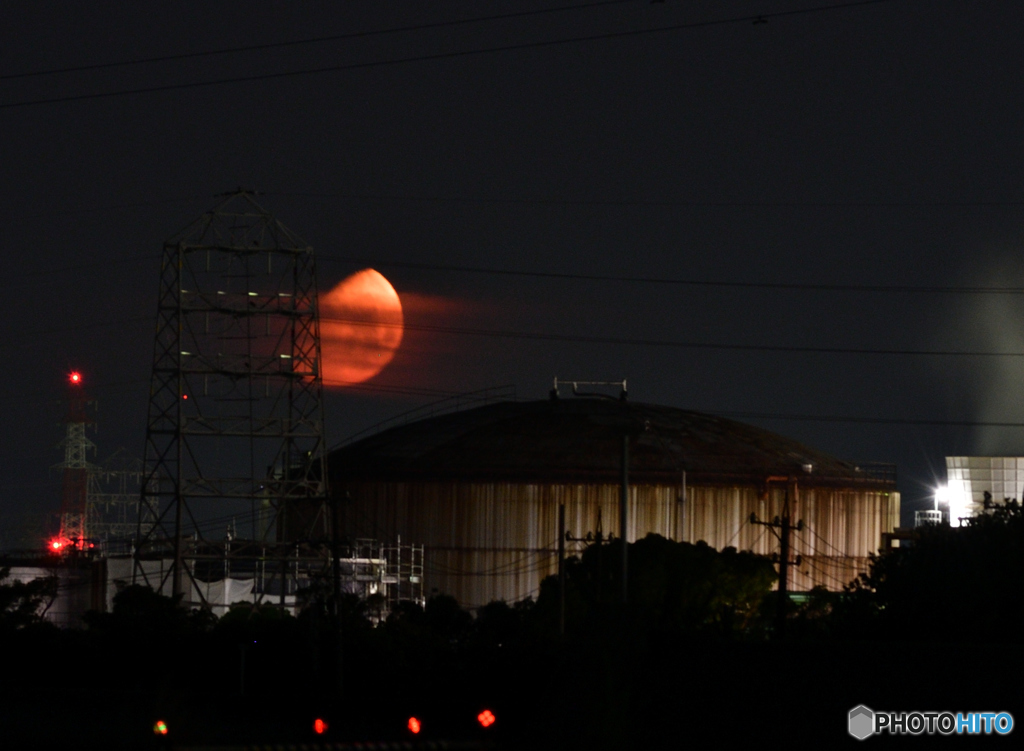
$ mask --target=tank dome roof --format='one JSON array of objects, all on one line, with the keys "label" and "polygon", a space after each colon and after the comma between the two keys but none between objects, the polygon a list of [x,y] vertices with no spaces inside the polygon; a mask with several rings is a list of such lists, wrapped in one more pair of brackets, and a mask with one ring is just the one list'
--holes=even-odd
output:
[{"label": "tank dome roof", "polygon": [[595,483],[619,482],[623,435],[630,435],[630,483],[678,484],[684,469],[690,484],[764,484],[766,477],[796,477],[803,486],[851,486],[895,490],[895,477],[851,464],[772,432],[721,417],[664,406],[595,398],[577,398],[524,402],[501,402],[396,426],[333,451],[328,460],[333,480],[442,480]]}]

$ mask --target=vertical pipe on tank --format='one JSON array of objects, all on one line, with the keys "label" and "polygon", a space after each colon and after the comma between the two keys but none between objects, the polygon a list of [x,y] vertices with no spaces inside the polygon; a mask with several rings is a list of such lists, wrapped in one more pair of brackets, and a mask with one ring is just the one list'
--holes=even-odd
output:
[{"label": "vertical pipe on tank", "polygon": [[566,582],[565,571],[565,539],[566,535],[565,524],[565,503],[559,505],[558,522],[558,568],[559,590],[559,635],[564,637],[565,629],[565,586]]},{"label": "vertical pipe on tank", "polygon": [[686,521],[687,485],[686,469],[681,470],[681,489],[679,515],[679,524],[680,536],[679,541],[682,542],[686,541]]},{"label": "vertical pipe on tank", "polygon": [[621,598],[624,605],[628,598],[628,511],[629,485],[628,475],[629,459],[629,435],[624,433],[622,447],[622,459],[620,501],[620,521],[619,526],[622,549],[621,554],[621,567],[622,581]]}]

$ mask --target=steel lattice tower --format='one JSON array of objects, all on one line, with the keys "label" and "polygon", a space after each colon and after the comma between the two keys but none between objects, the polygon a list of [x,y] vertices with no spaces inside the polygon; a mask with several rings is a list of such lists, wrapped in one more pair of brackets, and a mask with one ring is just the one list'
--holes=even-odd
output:
[{"label": "steel lattice tower", "polygon": [[88,535],[87,522],[87,497],[90,472],[92,468],[87,459],[88,451],[95,451],[96,447],[86,436],[86,428],[90,424],[86,414],[87,400],[83,392],[82,377],[77,371],[68,375],[68,409],[65,419],[66,429],[65,436],[60,445],[65,453],[64,461],[53,468],[62,470],[60,525],[58,537],[50,543],[52,551],[63,552],[68,549],[82,549],[86,544]]},{"label": "steel lattice tower", "polygon": [[158,589],[172,576],[174,594],[184,594],[192,575],[186,562],[232,518],[249,519],[254,546],[301,541],[314,546],[326,544],[328,533],[320,338],[314,251],[258,204],[251,192],[240,190],[225,197],[189,227],[163,244],[155,341],[136,555],[136,574],[148,580],[143,559],[171,559],[174,563],[164,571]]}]

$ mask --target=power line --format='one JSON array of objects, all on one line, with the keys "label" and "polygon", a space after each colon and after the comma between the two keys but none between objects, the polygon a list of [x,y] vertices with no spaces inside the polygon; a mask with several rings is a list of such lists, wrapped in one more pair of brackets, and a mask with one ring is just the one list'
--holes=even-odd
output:
[{"label": "power line", "polygon": [[[816,532],[814,528],[807,525],[806,527],[812,535],[834,551],[840,557],[850,557],[846,552],[841,550],[832,544],[822,536]],[[819,550],[817,546],[812,543],[812,550],[817,553],[826,555],[830,555]]]},{"label": "power line", "polygon": [[823,578],[831,581],[833,586],[838,586],[841,590],[847,583],[842,581],[836,576],[817,564],[812,556],[805,556],[802,560],[812,569],[820,575],[817,577],[806,574],[804,575],[813,580],[817,578]]},{"label": "power line", "polygon": [[[886,348],[873,348],[744,344],[663,339],[651,339],[495,329],[480,329],[423,324],[382,322],[321,316],[321,321],[373,328],[397,328],[406,331],[504,339],[661,348],[748,352],[772,352],[796,354],[822,354],[845,355],[951,357],[1008,358],[1024,358],[1024,352],[1005,352],[970,350],[929,350]],[[80,325],[25,332],[25,336],[34,337],[141,322],[152,322],[153,316],[134,316],[126,318]],[[744,413],[749,415],[769,419],[776,416],[770,413]],[[816,419],[808,415],[806,419]]]},{"label": "power line", "polygon": [[501,20],[508,20],[623,4],[634,4],[636,0],[604,0],[600,2],[594,2],[455,20],[402,26],[382,29],[314,37],[296,40],[242,46],[202,51],[81,65],[1,75],[0,81],[87,71],[200,58],[311,45],[329,42],[350,40],[410,32],[452,27]]},{"label": "power line", "polygon": [[[61,334],[78,331],[82,331],[123,325],[132,323],[147,322],[151,323],[155,321],[155,316],[134,316],[98,322],[58,327],[25,332],[17,332],[20,336],[32,339],[36,337]],[[35,340],[21,345],[22,346],[36,344]]]},{"label": "power line", "polygon": [[753,552],[760,541],[763,537],[767,529],[767,526],[763,526],[760,532],[750,545],[744,549]]},{"label": "power line", "polygon": [[880,285],[835,284],[772,282],[734,282],[730,281],[620,275],[612,275],[504,269],[498,268],[396,261],[356,257],[318,256],[320,261],[375,265],[384,268],[402,268],[414,270],[440,271],[488,275],[574,280],[720,288],[841,292],[958,294],[1024,294],[1024,287],[956,286]]},{"label": "power line", "polygon": [[[361,383],[336,381],[330,381],[325,384],[328,388],[343,388],[349,391],[358,391],[405,396],[415,396],[436,399],[440,397],[447,398],[459,396],[458,392],[420,387],[406,387],[394,385]],[[108,396],[114,394],[123,394],[143,388],[148,388],[152,379],[148,377],[113,382],[89,384],[89,396]],[[13,396],[0,397],[0,404],[16,403],[20,406],[39,406],[63,404],[66,400],[56,390],[51,389],[46,392],[35,392],[23,393]]]},{"label": "power line", "polygon": [[398,201],[413,202],[518,205],[590,206],[599,207],[614,206],[712,208],[907,208],[917,207],[940,208],[978,207],[995,208],[1014,208],[1024,206],[1024,201],[1013,200],[983,201],[826,201],[819,200],[801,201],[741,201],[737,200],[635,199],[612,198],[608,199],[566,199],[546,197],[511,197],[451,196],[369,193],[351,193],[305,191],[301,192],[269,192],[264,195],[283,197],[314,198],[334,198],[348,200]]},{"label": "power line", "polygon": [[[322,263],[339,263],[414,270],[573,281],[592,281],[601,282],[750,290],[862,293],[920,293],[924,294],[1007,295],[1024,294],[1024,287],[992,286],[941,286],[772,282],[753,282],[603,274],[574,273],[537,270],[522,270],[446,264],[411,262],[361,257],[318,255],[317,260]],[[159,263],[159,254],[144,254],[108,260],[83,263],[24,272],[18,275],[23,278],[49,276],[60,273],[88,271],[144,262]]]},{"label": "power line", "polygon": [[990,421],[922,419],[865,417],[834,415],[817,415],[774,413],[713,411],[714,414],[724,417],[736,418],[816,422],[894,425],[963,427],[994,427],[1017,428],[1024,427],[1024,422],[1002,422]]},{"label": "power line", "polygon": [[136,256],[57,267],[51,267],[39,270],[23,272],[17,276],[26,277],[48,277],[58,273],[73,272],[77,273],[86,271],[105,270],[117,266],[143,262],[149,262],[155,265],[159,263],[159,256],[153,255]]},{"label": "power line", "polygon": [[660,339],[646,339],[591,335],[583,335],[491,329],[480,329],[409,323],[395,323],[337,318],[321,316],[322,321],[374,328],[398,328],[408,331],[491,338],[610,345],[727,351],[770,352],[801,354],[840,354],[844,355],[978,357],[986,358],[1001,357],[1019,358],[1024,356],[1024,352],[1010,352],[897,349],[780,345],[741,344]]},{"label": "power line", "polygon": [[562,45],[611,40],[691,29],[749,22],[759,23],[774,19],[848,9],[889,2],[891,0],[858,0],[858,1],[793,10],[742,16],[710,21],[686,23],[647,29],[611,32],[574,37],[437,53],[355,63],[350,63],[289,71],[212,79],[185,83],[158,85],[108,91],[24,100],[0,104],[0,110],[38,105],[100,99],[141,94],[166,92],[231,84],[273,80],[320,74],[400,65],[409,63],[447,60],[483,54],[550,48]]},{"label": "power line", "polygon": [[[66,403],[66,399],[62,397],[56,389],[49,389],[46,393],[37,391],[19,394],[15,396],[0,397],[0,404],[8,404],[15,403],[20,407],[41,407],[62,405]],[[149,386],[150,381],[148,377],[143,379],[135,379],[97,384],[89,384],[89,391],[90,401],[95,401],[97,396],[123,395]]]},{"label": "power line", "polygon": [[[939,209],[962,208],[1024,208],[1024,201],[1005,200],[993,201],[717,201],[674,199],[659,200],[612,198],[608,199],[564,199],[545,197],[430,196],[422,195],[345,193],[333,192],[274,192],[260,192],[266,196],[309,198],[334,198],[346,200],[363,200],[510,205],[606,207],[610,206],[641,207],[778,209],[783,208],[934,208]],[[8,223],[18,224],[46,217],[51,220],[104,212],[153,207],[202,200],[205,196],[193,196],[173,199],[127,203],[22,215],[9,218]],[[337,259],[321,256],[325,260],[340,260],[384,264],[385,262],[372,259]],[[472,268],[452,267],[452,270],[472,271]],[[403,262],[387,262],[394,266],[400,266]],[[423,264],[423,268],[434,268],[428,264]],[[491,273],[483,270],[478,273]]]},{"label": "power line", "polygon": [[325,380],[324,386],[328,388],[337,387],[351,390],[393,394],[407,396],[419,396],[437,398],[450,398],[459,396],[458,392],[434,389],[423,387],[408,387],[373,384],[369,384],[362,382],[353,382]]},{"label": "power line", "polygon": [[744,517],[741,523],[732,537],[729,541],[724,547],[731,547],[736,540],[739,536],[743,529],[749,522],[749,517]]},{"label": "power line", "polygon": [[8,222],[19,223],[33,221],[44,218],[52,222],[53,221],[73,216],[102,212],[141,208],[149,208],[173,204],[205,200],[208,196],[185,197],[116,204],[89,208],[53,210],[34,214],[22,215],[8,218]]}]

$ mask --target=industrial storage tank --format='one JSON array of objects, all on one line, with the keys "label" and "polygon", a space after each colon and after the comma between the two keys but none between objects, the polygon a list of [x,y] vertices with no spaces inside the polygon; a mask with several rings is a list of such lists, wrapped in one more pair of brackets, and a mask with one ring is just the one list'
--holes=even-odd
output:
[{"label": "industrial storage tank", "polygon": [[[803,530],[792,532],[792,556],[802,562],[790,569],[790,591],[808,590],[818,584],[834,591],[868,569],[869,557],[899,522],[899,500],[893,467],[857,466],[768,431],[717,416],[668,407],[603,398],[550,399],[542,401],[497,403],[400,425],[333,451],[329,458],[330,482],[344,535],[425,545],[425,591],[450,594],[471,609],[497,599],[513,602],[538,593],[541,580],[557,571],[559,505],[565,504],[565,527],[574,538],[617,536],[624,440],[628,440],[628,541],[655,533],[670,539],[772,554],[779,544],[769,528],[751,521],[751,514],[764,521],[782,515],[787,502],[793,523],[803,520]],[[589,541],[566,542],[567,555],[578,554]]]},{"label": "industrial storage tank", "polygon": [[943,517],[954,527],[962,526],[970,519],[985,512],[985,498],[987,494],[990,501],[1001,503],[1008,499],[1024,499],[1024,457],[1001,456],[997,457],[946,457],[947,484],[936,491],[936,511],[943,511]]}]

